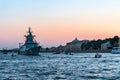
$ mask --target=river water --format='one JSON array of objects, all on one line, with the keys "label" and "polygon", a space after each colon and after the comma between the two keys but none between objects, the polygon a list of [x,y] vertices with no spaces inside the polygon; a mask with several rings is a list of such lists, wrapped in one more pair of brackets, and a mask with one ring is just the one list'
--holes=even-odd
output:
[{"label": "river water", "polygon": [[120,80],[120,54],[102,53],[102,58],[93,58],[95,54],[96,53],[75,53],[72,55],[59,54],[45,53],[41,53],[40,56],[30,56],[18,55],[14,57],[11,56],[11,54],[0,54],[0,80]]}]

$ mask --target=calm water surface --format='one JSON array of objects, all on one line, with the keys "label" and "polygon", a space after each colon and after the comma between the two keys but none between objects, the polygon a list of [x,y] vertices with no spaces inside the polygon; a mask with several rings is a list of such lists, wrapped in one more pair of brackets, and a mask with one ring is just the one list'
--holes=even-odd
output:
[{"label": "calm water surface", "polygon": [[12,58],[10,54],[0,54],[0,80],[120,80],[120,54],[102,53],[102,58],[94,58],[92,57],[96,54],[92,53],[76,53],[73,55],[58,54],[46,53],[41,53],[41,55],[39,56],[30,56],[18,55]]}]

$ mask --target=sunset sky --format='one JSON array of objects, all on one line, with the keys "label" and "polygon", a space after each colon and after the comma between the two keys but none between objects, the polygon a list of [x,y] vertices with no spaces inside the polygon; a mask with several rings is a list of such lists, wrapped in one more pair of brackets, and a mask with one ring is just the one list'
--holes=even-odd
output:
[{"label": "sunset sky", "polygon": [[24,42],[24,36],[29,26],[31,26],[33,32],[36,36],[36,40],[44,47],[58,46],[59,44],[65,45],[66,43],[72,41],[76,36],[79,40],[90,39],[88,40],[97,39],[102,39],[115,36],[116,35],[120,36],[120,0],[0,0],[0,48],[13,48],[18,47],[19,42]]}]

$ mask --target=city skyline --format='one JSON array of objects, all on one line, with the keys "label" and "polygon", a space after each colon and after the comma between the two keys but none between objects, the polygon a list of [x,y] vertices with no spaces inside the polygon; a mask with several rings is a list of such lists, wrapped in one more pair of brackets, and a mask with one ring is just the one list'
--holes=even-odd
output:
[{"label": "city skyline", "polygon": [[76,37],[80,40],[84,40],[103,39],[111,37],[118,35],[119,36],[120,23],[119,25],[120,18],[120,1],[118,0],[69,0],[26,0],[22,1],[18,0],[0,0],[0,18],[1,16],[0,23],[0,38],[1,36],[0,43],[0,48],[13,48],[18,47],[20,42],[24,42],[24,36],[29,26],[31,27],[34,35],[36,35],[36,40],[44,47],[48,47],[61,45],[65,45],[66,43],[71,41]]}]

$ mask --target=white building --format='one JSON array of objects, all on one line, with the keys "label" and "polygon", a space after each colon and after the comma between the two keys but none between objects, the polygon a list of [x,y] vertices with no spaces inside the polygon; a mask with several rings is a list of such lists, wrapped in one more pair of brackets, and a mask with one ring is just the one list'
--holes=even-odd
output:
[{"label": "white building", "polygon": [[111,48],[111,45],[109,41],[107,42],[102,44],[101,46],[101,50],[107,50],[110,46]]}]

